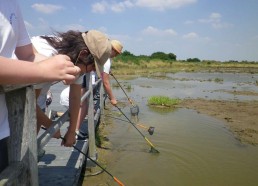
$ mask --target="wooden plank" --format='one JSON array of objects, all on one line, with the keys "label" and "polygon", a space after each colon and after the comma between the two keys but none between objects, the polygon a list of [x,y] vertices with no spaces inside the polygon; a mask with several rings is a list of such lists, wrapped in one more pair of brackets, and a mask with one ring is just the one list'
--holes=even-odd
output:
[{"label": "wooden plank", "polygon": [[[61,146],[61,139],[51,138],[44,147],[45,153],[38,163],[39,177],[39,186],[52,186],[54,185],[67,186],[77,185],[79,181],[83,168],[86,159],[84,155],[77,151],[72,148]],[[57,84],[50,88],[53,95],[53,100],[51,104],[49,109],[52,109],[65,112],[64,108],[59,102],[60,90],[64,89],[62,85]],[[82,151],[87,154],[88,146],[88,141],[77,141],[76,146]],[[62,122],[64,123],[60,126],[60,131],[63,137],[66,132],[69,125],[69,121],[66,121],[70,118],[66,118],[67,120]],[[81,129],[85,131],[87,126],[87,120],[84,120],[83,124],[81,125]],[[45,131],[41,129],[38,136],[39,138]],[[55,123],[58,119],[54,121]]]},{"label": "wooden plank", "polygon": [[[39,172],[39,185],[46,186],[60,185],[64,186],[68,186],[77,185],[79,181],[80,175],[84,165],[86,157],[82,154],[76,150],[72,148],[61,146],[61,139],[52,138],[49,142],[44,148],[46,152],[44,156],[40,160],[38,164]],[[83,152],[87,154],[88,146],[88,141],[77,141],[76,146],[78,148]],[[61,129],[61,133],[64,135],[70,122],[65,122]],[[39,131],[42,132],[44,131]]]},{"label": "wooden plank", "polygon": [[11,133],[9,141],[9,162],[15,162],[22,161],[28,171],[26,176],[18,177],[20,183],[23,183],[27,185],[38,185],[38,180],[37,157],[36,132],[36,116],[35,109],[36,111],[35,94],[35,90],[31,87],[24,88],[9,92],[6,95],[6,99],[8,110],[8,117],[10,125],[10,131]]},{"label": "wooden plank", "polygon": [[0,85],[0,95],[2,93],[6,93],[12,91],[24,88],[28,86],[30,86],[30,84],[26,84],[22,85]]},{"label": "wooden plank", "polygon": [[[36,118],[35,107],[36,109],[35,93],[32,87],[26,87],[6,93],[7,104],[8,106],[11,135],[9,143],[10,150],[9,157],[10,161],[15,163],[9,166],[1,175],[1,185],[30,185],[35,186],[40,185],[49,186],[56,185],[69,186],[78,184],[80,176],[83,166],[86,162],[87,157],[83,155],[88,153],[89,145],[88,140],[84,141],[77,141],[76,147],[85,153],[83,154],[73,148],[62,147],[60,139],[49,138],[49,135],[44,135],[50,139],[46,139],[45,146],[46,153],[41,160],[37,164],[37,149],[36,126]],[[92,130],[91,136],[94,136],[94,149],[95,147],[95,127],[100,115],[100,110],[98,109],[94,119],[92,87],[91,88],[91,110],[92,114],[89,114]],[[61,133],[64,135],[70,122],[61,122],[65,125],[58,125],[61,124],[57,122],[58,126],[61,129]],[[82,126],[83,130],[87,132],[88,126],[88,120]],[[58,128],[54,127],[54,130],[48,130],[52,135]],[[63,119],[67,118],[67,113]],[[94,155],[96,158],[96,151]],[[40,145],[42,148],[44,145]]]},{"label": "wooden plank", "polygon": [[16,163],[12,163],[1,173],[0,178],[0,185],[3,186],[20,185],[22,185],[17,178],[20,177],[26,176],[25,173],[26,173],[26,169],[25,165],[21,162],[14,162]]},{"label": "wooden plank", "polygon": [[67,110],[58,120],[53,122],[52,126],[47,129],[42,133],[44,134],[41,134],[37,141],[38,147],[38,149],[42,149],[50,140],[55,133],[60,129],[65,122],[66,121],[69,119],[69,110]]},{"label": "wooden plank", "polygon": [[[88,125],[89,141],[89,157],[94,158],[92,159],[96,158],[96,148],[95,137],[95,133],[94,116],[94,110],[93,93],[93,89],[92,84],[90,83],[89,86],[89,90],[91,94],[90,95],[89,99],[88,114]],[[90,82],[91,82],[92,82],[92,75],[90,75]]]}]

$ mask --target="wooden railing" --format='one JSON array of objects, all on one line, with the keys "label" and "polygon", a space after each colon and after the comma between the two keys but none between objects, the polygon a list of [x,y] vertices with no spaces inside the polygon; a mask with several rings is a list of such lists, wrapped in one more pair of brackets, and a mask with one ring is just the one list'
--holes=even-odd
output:
[{"label": "wooden railing", "polygon": [[[10,134],[8,148],[9,165],[0,175],[0,185],[8,185],[26,186],[28,185],[37,186],[39,182],[38,180],[37,151],[45,146],[53,136],[67,120],[69,117],[69,110],[66,111],[58,120],[53,122],[52,126],[45,131],[37,140],[36,127],[36,105],[35,92],[32,86],[0,86],[0,94],[5,93],[8,110],[9,114],[8,115],[10,127]],[[89,90],[82,96],[81,101],[83,101],[89,97],[88,114],[89,151],[89,155],[92,159],[96,159],[95,134],[95,128],[96,124],[100,118],[100,114],[103,109],[103,93],[104,91],[102,81],[98,80],[95,86],[101,84],[100,93],[100,109],[97,110],[95,116],[94,115],[93,87],[90,79]]]}]

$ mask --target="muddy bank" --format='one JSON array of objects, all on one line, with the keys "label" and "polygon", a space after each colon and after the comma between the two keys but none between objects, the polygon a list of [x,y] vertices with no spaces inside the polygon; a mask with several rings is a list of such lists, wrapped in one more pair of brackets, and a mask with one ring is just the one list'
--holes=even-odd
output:
[{"label": "muddy bank", "polygon": [[200,113],[206,114],[219,119],[224,120],[225,124],[241,142],[256,145],[258,145],[258,121],[257,117],[258,111],[258,101],[246,101],[242,102],[236,101],[223,101],[215,100],[193,99],[188,99],[183,101],[177,106],[183,108],[193,109]]}]

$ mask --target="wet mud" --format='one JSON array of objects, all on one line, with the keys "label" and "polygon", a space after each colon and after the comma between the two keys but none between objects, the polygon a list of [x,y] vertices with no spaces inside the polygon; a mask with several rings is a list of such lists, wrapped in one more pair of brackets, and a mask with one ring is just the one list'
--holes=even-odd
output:
[{"label": "wet mud", "polygon": [[193,109],[200,113],[209,115],[211,116],[225,121],[225,125],[229,127],[229,129],[234,133],[235,137],[241,141],[241,142],[256,145],[258,145],[258,122],[257,118],[258,108],[258,101],[229,101],[197,99],[185,99],[177,106],[184,108]]}]

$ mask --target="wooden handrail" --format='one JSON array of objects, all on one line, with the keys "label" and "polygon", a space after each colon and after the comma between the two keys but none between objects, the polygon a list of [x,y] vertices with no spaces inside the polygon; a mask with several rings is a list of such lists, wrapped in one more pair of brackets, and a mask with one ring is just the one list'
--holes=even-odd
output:
[{"label": "wooden handrail", "polygon": [[27,84],[25,85],[0,85],[0,94],[6,93],[12,91],[27,87],[27,86],[31,86],[31,84]]},{"label": "wooden handrail", "polygon": [[23,162],[12,162],[0,175],[0,184],[1,186],[16,185],[22,185],[22,183],[18,182],[20,181],[16,179],[19,177],[23,177],[21,175],[25,173],[27,171],[25,166]]},{"label": "wooden handrail", "polygon": [[[9,165],[0,175],[0,185],[28,185],[37,186],[38,184],[37,149],[43,148],[69,117],[69,109],[56,121],[55,120],[49,129],[47,129],[37,140],[36,123],[36,106],[35,91],[32,85],[21,85],[17,86],[9,85],[0,85],[0,94],[5,94],[9,114],[8,116],[11,134],[9,138]],[[97,81],[95,86],[92,86],[91,81],[92,75],[90,81],[90,89],[81,97],[81,102],[88,98],[89,98],[88,128],[89,136],[89,151],[92,152],[91,156],[94,160],[95,152],[95,131],[96,121],[98,121],[100,117],[100,109],[98,109],[94,117],[93,89],[97,87],[100,83],[102,88],[100,92],[100,100],[103,100],[103,87],[101,79]]]},{"label": "wooden handrail", "polygon": [[[38,185],[38,176],[37,157],[36,134],[36,105],[35,92],[31,85],[28,87],[20,88],[6,93],[6,100],[8,111],[8,117],[10,128],[10,136],[8,142],[8,152],[9,165],[0,175],[1,179],[0,181],[3,181],[5,185]],[[16,175],[19,174],[19,171],[15,173],[17,166],[23,169],[21,176]],[[14,176],[17,176],[16,179],[12,181],[13,174],[10,174],[7,178],[6,173],[15,172]],[[19,164],[16,166],[11,163],[21,162],[22,166]],[[8,184],[13,182],[14,184]]]}]

